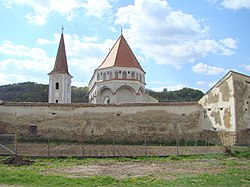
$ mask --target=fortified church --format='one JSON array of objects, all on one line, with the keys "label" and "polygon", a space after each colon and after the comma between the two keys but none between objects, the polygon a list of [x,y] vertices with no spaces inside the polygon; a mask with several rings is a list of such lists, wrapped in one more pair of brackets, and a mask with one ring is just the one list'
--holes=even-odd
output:
[{"label": "fortified church", "polygon": [[181,140],[188,136],[191,141],[197,140],[197,134],[201,138],[205,138],[211,141],[228,145],[241,144],[250,144],[250,76],[236,72],[230,71],[209,90],[198,102],[160,103],[155,99],[145,93],[145,72],[136,58],[125,39],[122,33],[113,46],[104,60],[94,72],[89,84],[89,103],[71,103],[71,79],[73,78],[69,72],[68,67],[63,32],[62,32],[54,67],[49,74],[49,103],[18,103],[4,102],[0,101],[0,133],[13,133],[25,137],[29,136],[48,137],[56,139],[84,141],[105,142],[111,141],[135,143],[142,142],[145,137],[150,137],[149,141],[161,143],[162,142],[172,142],[177,135]]},{"label": "fortified church", "polygon": [[[99,67],[95,70],[93,75],[89,83],[89,102],[96,104],[109,104],[113,103],[117,104],[124,103],[144,103],[157,102],[159,101],[145,93],[145,75],[146,73],[141,66],[130,48],[124,37],[122,33],[119,38],[109,52],[105,59]],[[62,32],[57,54],[55,63],[54,68],[49,74],[49,103],[71,103],[71,81],[72,77],[69,73],[68,68],[65,47],[63,32]]]}]

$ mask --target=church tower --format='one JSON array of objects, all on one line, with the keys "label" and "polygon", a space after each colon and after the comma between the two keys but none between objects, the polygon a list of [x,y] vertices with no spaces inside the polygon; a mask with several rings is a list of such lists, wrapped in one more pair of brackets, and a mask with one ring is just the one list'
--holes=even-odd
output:
[{"label": "church tower", "polygon": [[68,69],[66,53],[64,40],[63,29],[62,27],[62,32],[59,45],[55,63],[54,68],[48,75],[49,75],[49,103],[71,103],[71,79],[73,78],[69,73]]},{"label": "church tower", "polygon": [[89,83],[89,103],[106,104],[113,103],[117,104],[124,103],[138,103],[155,102],[159,101],[153,98],[145,93],[145,72],[142,68],[129,46],[124,37],[122,33],[119,38],[111,49],[101,65],[96,69]]}]

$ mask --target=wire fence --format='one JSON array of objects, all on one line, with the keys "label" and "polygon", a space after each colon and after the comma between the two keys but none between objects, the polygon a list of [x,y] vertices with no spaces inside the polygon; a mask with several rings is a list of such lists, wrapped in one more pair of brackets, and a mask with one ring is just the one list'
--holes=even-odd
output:
[{"label": "wire fence", "polygon": [[21,156],[46,157],[88,157],[97,158],[120,157],[129,157],[152,156],[158,156],[181,155],[188,155],[211,154],[219,154],[225,152],[225,147],[221,145],[215,145],[214,143],[207,141],[176,141],[169,144],[153,144],[144,139],[144,142],[138,145],[130,145],[118,143],[114,140],[112,142],[103,144],[99,143],[73,142],[55,141],[48,139],[46,141],[26,142],[18,141],[15,135],[10,136],[4,135],[6,136],[0,136],[0,155],[11,155],[15,154]]}]

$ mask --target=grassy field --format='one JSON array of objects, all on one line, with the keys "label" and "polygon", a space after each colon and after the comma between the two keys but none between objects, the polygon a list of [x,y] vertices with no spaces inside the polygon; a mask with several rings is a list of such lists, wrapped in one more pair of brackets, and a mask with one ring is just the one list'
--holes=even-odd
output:
[{"label": "grassy field", "polygon": [[[90,159],[62,158],[58,159],[54,158],[34,158],[36,159],[27,158],[35,161],[32,166],[13,166],[4,164],[0,164],[0,186],[84,186],[120,186],[141,186],[145,187],[150,186],[233,186],[250,186],[250,152],[249,148],[234,148],[232,155],[228,156],[220,154],[209,155],[187,156],[152,157],[141,157],[133,159],[122,158],[110,159]],[[0,160],[4,160],[8,157],[0,157]]]}]

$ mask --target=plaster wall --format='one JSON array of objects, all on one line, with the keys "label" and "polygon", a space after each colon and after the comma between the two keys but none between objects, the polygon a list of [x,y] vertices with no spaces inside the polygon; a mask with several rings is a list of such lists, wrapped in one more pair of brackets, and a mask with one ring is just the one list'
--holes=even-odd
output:
[{"label": "plaster wall", "polygon": [[250,140],[250,77],[240,74],[236,74],[236,72],[233,76],[234,87],[235,97],[236,103],[235,101],[236,117],[237,115],[236,122],[237,140],[237,144],[248,144],[249,146]]},{"label": "plaster wall", "polygon": [[235,100],[234,96],[233,77],[230,75],[224,78],[224,79],[220,81],[209,91],[201,98],[199,102],[202,106],[203,107],[202,116],[202,128],[208,130],[224,130],[232,132],[235,132],[236,128],[235,121],[236,120],[235,115]]},{"label": "plaster wall", "polygon": [[7,133],[16,133],[22,136],[30,136],[30,126],[37,126],[37,136],[42,137],[47,137],[55,139],[92,141],[111,141],[114,139],[118,142],[142,142],[144,137],[148,137],[148,141],[165,142],[174,141],[177,131],[181,138],[184,132],[191,136],[196,132],[201,130],[200,118],[201,110],[201,106],[196,103],[169,103],[165,104],[161,103],[149,104],[133,104],[111,105],[75,104],[67,104],[61,105],[57,104],[37,103],[2,103],[0,106],[0,131]]},{"label": "plaster wall", "polygon": [[237,120],[236,122],[238,131],[239,130],[246,129],[250,129],[250,77],[248,76],[244,76],[240,74],[234,74],[233,76],[233,80],[236,103],[235,105],[236,109]]}]

